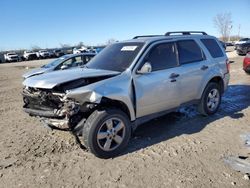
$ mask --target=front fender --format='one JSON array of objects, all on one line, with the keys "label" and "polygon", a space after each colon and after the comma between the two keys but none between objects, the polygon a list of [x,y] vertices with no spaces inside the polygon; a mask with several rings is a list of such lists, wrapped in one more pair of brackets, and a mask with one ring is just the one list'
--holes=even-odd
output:
[{"label": "front fender", "polygon": [[132,83],[132,79],[129,73],[125,72],[121,74],[108,79],[103,80],[86,86],[71,90],[66,94],[65,99],[69,98],[73,99],[77,101],[81,104],[88,102],[99,104],[101,101],[103,97],[113,100],[119,101],[125,104],[127,107],[129,111],[131,119],[131,121],[135,121],[135,111],[133,102],[134,100]]}]

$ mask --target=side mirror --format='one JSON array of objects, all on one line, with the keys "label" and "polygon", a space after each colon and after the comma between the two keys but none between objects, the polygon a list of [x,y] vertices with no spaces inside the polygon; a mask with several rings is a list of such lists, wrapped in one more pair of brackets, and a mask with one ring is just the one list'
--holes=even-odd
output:
[{"label": "side mirror", "polygon": [[61,70],[64,70],[68,68],[68,66],[67,65],[63,65],[61,68]]},{"label": "side mirror", "polygon": [[141,69],[137,71],[137,73],[142,74],[146,74],[152,72],[152,67],[150,63],[151,62],[146,62],[141,68]]}]

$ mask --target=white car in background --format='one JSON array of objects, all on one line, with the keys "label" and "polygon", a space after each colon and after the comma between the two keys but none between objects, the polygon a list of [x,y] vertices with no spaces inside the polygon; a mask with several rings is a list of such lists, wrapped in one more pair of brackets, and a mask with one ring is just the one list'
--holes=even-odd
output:
[{"label": "white car in background", "polygon": [[23,75],[23,78],[26,79],[33,76],[39,75],[50,72],[54,71],[70,69],[75,68],[84,67],[84,65],[88,63],[96,54],[94,53],[82,53],[80,54],[68,54],[58,58],[49,63],[42,66],[43,67],[33,69]]},{"label": "white car in background", "polygon": [[73,49],[73,54],[84,53],[88,51],[88,49],[86,47],[82,46],[82,47],[78,49],[76,48]]},{"label": "white car in background", "polygon": [[18,62],[19,60],[19,58],[18,54],[14,53],[16,52],[10,52],[12,53],[8,53],[4,54],[4,58],[5,62]]},{"label": "white car in background", "polygon": [[50,57],[50,54],[48,50],[39,50],[37,53],[37,57],[41,59],[48,58]]},{"label": "white car in background", "polygon": [[33,60],[38,58],[36,52],[30,51],[24,51],[24,52],[23,56],[24,60]]}]

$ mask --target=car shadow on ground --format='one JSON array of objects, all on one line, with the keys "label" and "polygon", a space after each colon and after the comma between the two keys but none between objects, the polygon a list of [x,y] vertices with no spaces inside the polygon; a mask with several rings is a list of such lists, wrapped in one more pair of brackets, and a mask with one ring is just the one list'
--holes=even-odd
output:
[{"label": "car shadow on ground", "polygon": [[180,109],[180,111],[178,112],[171,113],[160,118],[151,121],[140,126],[135,132],[133,137],[130,142],[128,149],[120,155],[125,155],[153,145],[170,139],[184,134],[192,134],[200,132],[204,128],[210,123],[222,118],[228,116],[234,119],[238,119],[244,117],[244,113],[242,111],[250,106],[250,85],[230,85],[222,98],[222,102],[219,111],[214,115],[207,117],[200,115],[197,111],[195,106]]}]

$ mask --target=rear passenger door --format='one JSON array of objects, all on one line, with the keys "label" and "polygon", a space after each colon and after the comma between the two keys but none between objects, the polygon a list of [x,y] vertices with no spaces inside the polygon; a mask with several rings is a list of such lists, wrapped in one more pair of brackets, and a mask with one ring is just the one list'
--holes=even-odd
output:
[{"label": "rear passenger door", "polygon": [[187,39],[189,40],[181,40],[176,42],[178,53],[178,57],[181,70],[180,76],[179,81],[180,79],[181,89],[180,104],[186,103],[199,98],[199,91],[200,91],[203,79],[207,72],[209,68],[209,62],[207,61],[203,51],[195,40]]}]

